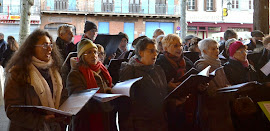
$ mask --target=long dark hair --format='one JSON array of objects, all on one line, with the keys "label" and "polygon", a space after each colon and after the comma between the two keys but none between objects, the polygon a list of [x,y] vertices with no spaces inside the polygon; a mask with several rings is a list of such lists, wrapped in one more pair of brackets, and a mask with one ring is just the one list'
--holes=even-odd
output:
[{"label": "long dark hair", "polygon": [[[29,69],[28,67],[32,61],[32,55],[33,57],[35,53],[34,52],[35,46],[43,35],[49,37],[50,41],[53,42],[52,36],[46,31],[41,29],[37,29],[31,33],[26,39],[20,47],[18,51],[14,54],[8,63],[5,70],[7,74],[11,68],[16,67],[14,69],[18,75],[18,77],[23,77],[20,79],[22,79],[26,80],[28,75],[29,75]],[[53,63],[52,68],[56,68],[59,72],[61,67],[62,62],[63,64],[61,56],[57,47],[56,44],[53,44],[52,51],[52,55]]]}]

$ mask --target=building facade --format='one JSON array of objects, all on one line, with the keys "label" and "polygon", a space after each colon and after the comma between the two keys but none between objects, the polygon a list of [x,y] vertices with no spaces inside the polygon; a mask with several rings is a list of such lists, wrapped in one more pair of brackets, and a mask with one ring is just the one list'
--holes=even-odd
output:
[{"label": "building facade", "polygon": [[[0,32],[4,33],[5,37],[5,39],[10,35],[14,36],[17,41],[19,37],[19,33],[20,25],[19,27],[20,21],[20,16],[21,12],[20,5],[20,0],[0,0]],[[39,28],[41,23],[40,14],[40,2],[39,0],[35,0],[34,3],[34,4],[31,9],[30,26],[30,31],[32,31],[37,28]]]},{"label": "building facade", "polygon": [[172,33],[176,33],[176,28],[179,24],[180,15],[179,12],[179,5],[178,0],[41,0],[41,23],[40,27],[50,31],[56,38],[56,31],[58,26],[62,24],[68,24],[73,25],[75,34],[78,35],[83,35],[84,25],[85,21],[88,20],[94,22],[98,27],[98,34],[117,34],[120,32],[125,32],[129,37],[129,44],[136,38],[142,35],[145,35],[151,38],[155,29],[160,28],[164,30],[166,34]]},{"label": "building facade", "polygon": [[253,0],[187,0],[187,14],[188,30],[188,34],[196,35],[202,38],[206,38],[211,37],[217,40],[223,39],[220,36],[223,36],[223,32],[229,29],[233,29],[237,32],[239,32],[240,38],[246,38],[248,33],[253,30]]}]

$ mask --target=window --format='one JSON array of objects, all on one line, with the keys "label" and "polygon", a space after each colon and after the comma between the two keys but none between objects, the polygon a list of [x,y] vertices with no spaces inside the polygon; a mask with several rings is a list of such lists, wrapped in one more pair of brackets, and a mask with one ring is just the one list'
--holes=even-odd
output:
[{"label": "window", "polygon": [[3,0],[0,0],[0,13],[3,13]]},{"label": "window", "polygon": [[249,9],[252,9],[253,3],[253,1],[251,0],[249,0]]},{"label": "window", "polygon": [[239,9],[239,0],[233,0],[231,1],[232,5],[232,9]]},{"label": "window", "polygon": [[156,14],[166,14],[166,0],[156,0],[156,6],[155,4],[156,10]]},{"label": "window", "polygon": [[132,13],[139,13],[140,11],[140,0],[129,0],[129,12]]},{"label": "window", "polygon": [[197,6],[196,8],[197,0],[188,0],[187,5],[187,10],[196,10]]},{"label": "window", "polygon": [[113,0],[102,0],[102,11],[105,12],[112,12],[113,10],[113,6],[114,8],[113,4]]},{"label": "window", "polygon": [[213,7],[213,0],[206,0],[206,11],[213,11],[214,10]]},{"label": "window", "polygon": [[68,0],[55,0],[55,10],[64,10],[68,9]]},{"label": "window", "polygon": [[204,10],[207,11],[216,11],[216,0],[204,0]]}]

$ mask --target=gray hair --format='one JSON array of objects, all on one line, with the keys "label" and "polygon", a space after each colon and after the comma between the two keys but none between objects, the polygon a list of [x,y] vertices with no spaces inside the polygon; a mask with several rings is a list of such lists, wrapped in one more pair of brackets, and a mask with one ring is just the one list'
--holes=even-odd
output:
[{"label": "gray hair", "polygon": [[61,33],[62,34],[66,33],[66,31],[72,29],[72,26],[67,24],[63,24],[59,26],[57,32],[59,37]]},{"label": "gray hair", "polygon": [[228,50],[230,45],[234,42],[237,41],[235,38],[231,38],[233,39],[228,39],[225,43],[225,49]]},{"label": "gray hair", "polygon": [[208,50],[208,48],[214,45],[220,45],[217,43],[218,42],[213,39],[209,38],[205,39],[204,39],[200,41],[199,40],[198,46],[203,56],[204,54],[203,50]]},{"label": "gray hair", "polygon": [[2,33],[0,33],[0,36],[4,37],[4,34]]}]

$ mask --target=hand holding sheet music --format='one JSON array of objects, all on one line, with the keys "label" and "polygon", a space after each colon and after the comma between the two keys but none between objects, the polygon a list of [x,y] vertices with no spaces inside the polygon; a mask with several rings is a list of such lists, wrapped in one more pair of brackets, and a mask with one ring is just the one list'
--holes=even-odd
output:
[{"label": "hand holding sheet music", "polygon": [[24,105],[16,105],[10,106],[14,108],[18,108],[25,109],[31,111],[36,111],[40,112],[45,115],[48,114],[62,115],[67,116],[72,116],[77,114],[84,106],[92,97],[98,90],[100,88],[94,88],[83,92],[77,93],[75,93],[68,97],[68,98],[58,109],[42,106]]},{"label": "hand holding sheet music", "polygon": [[218,68],[212,72],[210,74],[209,71],[211,67],[210,65],[203,70],[197,74],[192,74],[188,76],[185,80],[171,92],[164,98],[166,99],[170,97],[181,98],[188,96],[188,95],[193,93],[197,91],[200,84],[205,84],[209,82],[210,80],[214,78],[215,74],[216,71],[222,68],[223,67]]},{"label": "hand holding sheet music", "polygon": [[112,93],[114,94],[97,93],[95,94],[93,98],[101,102],[107,102],[117,98],[121,96],[125,96],[129,97],[130,95],[130,89],[135,82],[140,80],[144,77],[138,77],[140,78],[136,78],[117,83],[112,89]]}]

